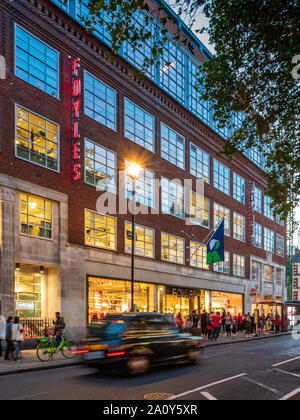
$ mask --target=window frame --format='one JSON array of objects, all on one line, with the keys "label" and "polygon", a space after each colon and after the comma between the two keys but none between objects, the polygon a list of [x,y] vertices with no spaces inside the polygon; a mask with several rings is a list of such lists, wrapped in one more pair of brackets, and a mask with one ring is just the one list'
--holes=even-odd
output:
[{"label": "window frame", "polygon": [[[145,229],[151,230],[153,234],[153,238],[152,236],[153,242],[153,256],[151,257],[144,255],[137,254],[136,251],[134,255],[138,257],[150,259],[155,260],[155,249],[156,251],[155,242],[155,236],[156,232],[155,228],[151,228],[143,225],[137,224],[135,224],[135,229],[138,227]],[[124,220],[124,242],[125,254],[132,255],[132,252],[127,251],[126,248],[126,223],[129,223],[132,227],[132,222],[127,220]],[[135,238],[135,252],[136,250],[136,244],[137,240]],[[132,244],[132,239],[131,242]],[[144,243],[145,245],[145,240]]]},{"label": "window frame", "polygon": [[[84,242],[85,246],[90,247],[97,249],[101,249],[112,252],[117,252],[118,245],[117,238],[118,231],[117,224],[118,220],[117,217],[100,213],[99,213],[96,211],[91,210],[87,208],[84,208]],[[115,245],[114,249],[100,246],[98,246],[94,244],[90,244],[86,243],[86,230],[87,226],[86,221],[87,221],[86,217],[86,213],[87,211],[94,214],[103,216],[108,217],[115,220],[115,234],[114,232],[115,240]],[[95,240],[95,236],[93,239]]]},{"label": "window frame", "polygon": [[[233,215],[233,239],[237,240],[241,242],[246,242],[246,217],[236,212],[234,212]],[[236,215],[238,220],[239,220],[243,219],[244,223],[243,224],[243,239],[236,237],[237,233],[237,230],[240,230],[236,228],[237,226],[240,227],[241,225],[235,223],[235,219]]]},{"label": "window frame", "polygon": [[[213,164],[213,187],[222,192],[228,196],[231,196],[231,169],[219,161],[215,158],[214,157]],[[218,181],[220,177],[220,173],[221,172],[217,171],[217,177],[215,176],[216,172],[216,163],[219,168],[220,166],[224,168],[224,173],[225,173],[227,169],[228,173],[228,177],[223,177],[223,178],[226,182],[229,181],[229,184],[228,189],[226,187],[226,191],[225,190],[220,188],[220,186],[219,182],[217,187],[216,182],[216,177]],[[229,191],[227,192],[226,192],[227,190]]]},{"label": "window frame", "polygon": [[[173,129],[166,124],[162,121],[160,121],[160,157],[176,167],[181,169],[185,171],[186,165],[186,138],[178,132]],[[181,162],[178,160],[178,156],[177,149],[179,149],[180,150],[176,143],[176,163],[174,163],[168,158],[171,156],[169,152],[170,150],[170,137],[169,133],[170,131],[176,134],[176,136],[180,136],[183,140],[183,146],[182,150],[183,154],[183,165],[182,167],[177,164]],[[163,125],[168,131],[168,139],[163,138],[162,134],[163,130]],[[163,152],[163,141],[168,143],[168,152]],[[163,156],[163,153],[168,156],[166,157]]]},{"label": "window frame", "polygon": [[[233,198],[237,201],[245,205],[246,199],[246,182],[245,178],[244,178],[235,172],[233,170]],[[241,182],[240,184],[241,179],[244,189],[243,194],[243,200],[239,198],[239,196],[238,192],[242,191],[241,190]]]},{"label": "window frame", "polygon": [[[160,257],[161,261],[179,265],[184,266],[186,265],[186,259],[185,242],[185,238],[175,235],[162,231],[161,230],[160,243]],[[168,260],[169,259],[164,259],[162,256],[163,249],[162,244],[162,235],[168,235],[168,237],[173,237],[177,239],[179,239],[183,241],[183,262],[181,263],[177,261],[178,258],[177,255],[178,252],[176,248],[176,262]],[[170,243],[170,241],[167,242]],[[177,240],[176,243],[177,245]]]},{"label": "window frame", "polygon": [[[245,256],[244,256],[237,254],[233,253],[233,275],[239,277],[245,277],[246,269],[246,260]],[[235,264],[235,259],[238,259],[239,263],[242,260],[244,262],[243,266]],[[242,275],[240,270],[239,273],[236,269],[238,267],[243,267],[243,273]]]},{"label": "window frame", "polygon": [[[189,157],[189,164],[190,174],[198,179],[199,179],[208,184],[210,184],[211,179],[210,181],[211,175],[210,177],[211,162],[210,158],[211,158],[210,154],[206,152],[198,146],[192,142],[190,140]],[[208,177],[207,175],[208,180],[204,179],[204,177],[203,176],[199,177],[198,174],[198,165],[197,163],[199,162],[198,157],[198,152],[199,150],[202,155],[202,159],[200,164],[202,167],[208,167]],[[191,160],[192,152],[192,147],[196,147],[196,155],[195,159],[196,163],[196,167],[193,174],[192,170],[192,166],[191,164],[192,158]],[[208,166],[206,166],[204,160],[203,162],[203,157],[206,155],[208,158]]]}]

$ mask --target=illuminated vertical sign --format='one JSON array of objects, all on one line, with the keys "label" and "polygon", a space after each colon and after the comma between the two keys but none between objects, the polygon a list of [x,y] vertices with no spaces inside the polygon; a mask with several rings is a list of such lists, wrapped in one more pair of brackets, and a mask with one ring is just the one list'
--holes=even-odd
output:
[{"label": "illuminated vertical sign", "polygon": [[248,221],[247,232],[247,241],[248,245],[252,245],[253,243],[253,233],[254,213],[254,195],[253,182],[249,182],[248,195]]},{"label": "illuminated vertical sign", "polygon": [[73,62],[72,69],[72,177],[74,181],[78,181],[81,175],[80,172],[80,147],[79,120],[80,107],[81,95],[81,84],[79,76],[80,63],[80,59],[76,58]]}]

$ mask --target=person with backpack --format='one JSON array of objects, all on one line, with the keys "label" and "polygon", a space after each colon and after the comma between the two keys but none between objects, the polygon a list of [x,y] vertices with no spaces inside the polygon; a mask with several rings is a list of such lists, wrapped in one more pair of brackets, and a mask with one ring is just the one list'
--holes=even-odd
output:
[{"label": "person with backpack", "polygon": [[[14,345],[12,338],[12,325],[13,317],[9,316],[6,323],[5,330],[5,334],[7,345],[4,357],[4,360],[12,360],[13,358],[13,354],[15,350]],[[8,357],[11,356],[11,358]]]},{"label": "person with backpack", "polygon": [[213,330],[212,321],[210,316],[208,316],[207,319],[206,324],[206,328],[209,341],[210,340],[214,339],[213,338]]},{"label": "person with backpack", "polygon": [[208,332],[207,328],[207,324],[209,317],[205,309],[201,315],[200,322],[201,320],[201,335],[204,336],[202,335],[206,336]]},{"label": "person with backpack", "polygon": [[16,347],[15,352],[15,361],[21,360],[20,359],[20,353],[23,347],[24,337],[24,329],[23,325],[19,323],[19,317],[15,317],[14,319],[14,323],[12,326],[12,339],[15,344]]}]

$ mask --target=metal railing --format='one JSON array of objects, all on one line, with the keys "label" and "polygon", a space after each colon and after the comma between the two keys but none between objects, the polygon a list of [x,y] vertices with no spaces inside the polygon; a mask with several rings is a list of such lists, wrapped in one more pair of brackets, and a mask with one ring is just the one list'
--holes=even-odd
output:
[{"label": "metal railing", "polygon": [[24,328],[24,338],[27,339],[34,339],[52,335],[54,335],[54,330],[53,319],[49,318],[43,318],[45,319],[37,318],[20,318],[20,324],[22,324]]}]

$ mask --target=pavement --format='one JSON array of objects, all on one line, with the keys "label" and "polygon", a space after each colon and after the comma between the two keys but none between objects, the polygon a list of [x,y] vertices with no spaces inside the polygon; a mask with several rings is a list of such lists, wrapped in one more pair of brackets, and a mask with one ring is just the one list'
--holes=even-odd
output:
[{"label": "pavement", "polygon": [[[35,350],[22,350],[22,359],[17,362],[13,360],[7,361],[0,357],[0,376],[12,374],[31,372],[36,371],[53,369],[66,367],[69,366],[75,366],[81,364],[79,356],[73,359],[67,359],[63,357],[61,353],[56,354],[53,356],[53,360],[46,362],[41,362],[37,357]],[[250,342],[256,340],[268,339],[286,335],[290,335],[290,333],[282,333],[276,334],[272,333],[269,335],[260,334],[247,339],[244,332],[241,333],[237,333],[236,336],[227,337],[226,334],[220,334],[218,341],[211,341],[204,337],[207,346],[215,346],[226,345],[237,343]]]}]

